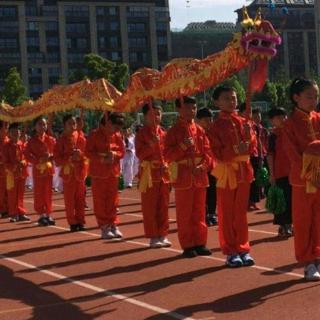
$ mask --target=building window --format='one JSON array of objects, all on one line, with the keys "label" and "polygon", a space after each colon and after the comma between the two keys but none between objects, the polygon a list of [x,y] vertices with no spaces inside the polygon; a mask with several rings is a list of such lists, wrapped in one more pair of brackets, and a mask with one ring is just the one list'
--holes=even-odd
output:
[{"label": "building window", "polygon": [[147,44],[147,39],[144,37],[136,37],[134,38],[129,38],[129,47],[145,47]]},{"label": "building window", "polygon": [[27,37],[27,45],[30,46],[39,46],[40,44],[40,42],[39,37]]},{"label": "building window", "polygon": [[149,9],[146,7],[145,7],[132,6],[127,8],[127,16],[130,17],[149,17]]},{"label": "building window", "polygon": [[88,16],[89,14],[89,7],[87,6],[79,6],[66,5],[65,8],[65,15],[68,16],[79,17]]},{"label": "building window", "polygon": [[48,21],[46,22],[45,23],[45,30],[48,31],[58,31],[58,22],[52,21]]},{"label": "building window", "polygon": [[61,72],[59,67],[51,67],[49,68],[48,69],[48,75],[53,77],[57,76],[61,76],[60,75]]},{"label": "building window", "polygon": [[29,75],[30,76],[35,77],[40,76],[40,77],[42,76],[42,72],[41,68],[30,68],[28,69]]},{"label": "building window", "polygon": [[5,32],[3,33],[10,32],[18,32],[18,22],[14,21],[0,21],[0,32]]},{"label": "building window", "polygon": [[110,30],[115,31],[119,30],[119,23],[117,21],[113,21],[111,22],[110,23]]},{"label": "building window", "polygon": [[38,15],[38,12],[37,7],[33,6],[26,6],[25,9],[26,7],[25,12],[26,10],[26,16],[33,16],[33,17]]},{"label": "building window", "polygon": [[99,37],[98,41],[100,49],[101,48],[105,48],[106,46],[106,44],[105,37]]},{"label": "building window", "polygon": [[131,32],[144,32],[146,31],[146,27],[145,23],[128,23],[128,31]]},{"label": "building window", "polygon": [[11,38],[0,38],[0,48],[16,48],[18,47],[18,43],[17,39]]},{"label": "building window", "polygon": [[87,24],[75,23],[67,23],[66,26],[66,31],[72,33],[83,33],[87,32]]},{"label": "building window", "polygon": [[59,59],[60,61],[60,57],[59,53],[55,52],[51,52],[53,53],[48,53],[47,56],[47,62],[50,63],[56,63],[60,62]]},{"label": "building window", "polygon": [[28,58],[29,62],[36,63],[40,63],[44,62],[44,58],[42,53],[38,52],[30,52],[32,53],[28,53]]},{"label": "building window", "polygon": [[38,22],[28,22],[27,25],[27,30],[30,31],[37,31],[39,30],[39,26]]},{"label": "building window", "polygon": [[138,60],[137,52],[130,52],[129,57],[129,62],[137,62]]},{"label": "building window", "polygon": [[17,15],[17,9],[14,7],[0,7],[0,17],[16,17]]},{"label": "building window", "polygon": [[117,15],[117,9],[116,7],[112,7],[106,6],[104,7],[97,7],[96,12],[97,16],[104,16],[108,15],[113,16]]},{"label": "building window", "polygon": [[79,53],[69,53],[68,56],[68,62],[71,63],[83,63],[84,55],[85,54]]},{"label": "building window", "polygon": [[59,46],[59,38],[57,37],[47,37],[47,45],[50,46]]},{"label": "building window", "polygon": [[120,57],[119,52],[111,52],[111,59],[112,61],[116,61],[120,60]]},{"label": "building window", "polygon": [[119,45],[118,41],[118,37],[113,36],[111,37],[110,38],[110,47],[113,48],[117,48]]},{"label": "building window", "polygon": [[165,36],[162,36],[158,37],[158,45],[167,45],[167,37]]},{"label": "building window", "polygon": [[29,87],[31,95],[32,94],[38,94],[42,92],[42,84],[31,84]]},{"label": "building window", "polygon": [[156,30],[161,31],[166,31],[167,29],[167,23],[163,22],[156,22]]},{"label": "building window", "polygon": [[145,52],[130,52],[129,55],[129,62],[141,62],[146,63],[147,61],[147,53]]},{"label": "building window", "polygon": [[66,41],[66,45],[68,49],[71,49],[72,47],[72,39],[71,38],[67,38]]},{"label": "building window", "polygon": [[82,48],[80,49],[86,48],[88,47],[88,43],[87,39],[83,38],[79,38],[78,40],[77,38],[77,48]]},{"label": "building window", "polygon": [[117,13],[116,7],[109,7],[109,15],[116,15]]},{"label": "building window", "polygon": [[49,17],[47,16],[57,16],[58,14],[58,10],[57,6],[45,6],[42,8],[42,12],[43,16]]}]

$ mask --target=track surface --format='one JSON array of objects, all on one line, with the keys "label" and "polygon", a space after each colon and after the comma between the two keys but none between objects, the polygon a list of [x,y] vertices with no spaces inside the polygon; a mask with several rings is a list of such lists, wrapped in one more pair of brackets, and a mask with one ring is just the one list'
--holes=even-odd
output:
[{"label": "track surface", "polygon": [[[277,236],[277,227],[272,225],[272,215],[264,212],[252,212],[248,213],[252,254],[256,261],[256,266],[231,270],[224,267],[224,258],[219,249],[217,227],[209,227],[208,245],[213,251],[212,257],[199,257],[192,259],[183,259],[177,237],[173,196],[170,206],[170,239],[173,243],[172,248],[160,249],[148,249],[148,240],[143,237],[143,228],[139,193],[135,190],[126,190],[121,193],[120,214],[121,223],[120,227],[125,236],[123,241],[102,241],[91,209],[87,214],[87,232],[69,233],[64,213],[63,194],[54,194],[54,216],[58,225],[51,227],[40,227],[36,225],[37,216],[34,212],[32,193],[27,192],[25,200],[32,222],[12,224],[5,219],[0,220],[0,320],[41,319],[47,320],[56,319],[80,320],[84,319],[151,320],[183,319],[211,320],[215,319],[258,320],[271,319],[319,319],[320,305],[319,301],[320,283],[307,283],[303,281],[303,270],[294,260],[292,239],[280,240]],[[93,206],[90,191],[87,198],[89,206]]]}]

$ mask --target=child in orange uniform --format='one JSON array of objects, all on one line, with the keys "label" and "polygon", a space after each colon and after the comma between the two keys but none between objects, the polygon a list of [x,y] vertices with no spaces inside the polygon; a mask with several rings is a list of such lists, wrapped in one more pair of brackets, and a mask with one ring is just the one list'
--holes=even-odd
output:
[{"label": "child in orange uniform", "polygon": [[237,96],[235,90],[231,87],[225,86],[221,86],[215,89],[213,96],[214,104],[221,110],[218,117],[209,130],[208,134],[211,141],[212,151],[217,160],[217,165],[213,171],[214,176],[217,178],[217,197],[219,228],[219,238],[222,251],[226,256],[226,265],[231,268],[245,266],[249,266],[254,264],[254,259],[249,255],[250,248],[248,237],[247,210],[250,188],[250,184],[253,179],[253,171],[250,161],[250,152],[254,145],[254,136],[244,118],[240,117],[235,111],[237,104]]},{"label": "child in orange uniform", "polygon": [[139,189],[141,193],[142,210],[145,236],[150,239],[150,247],[155,248],[168,247],[172,245],[167,238],[169,227],[168,209],[169,203],[169,176],[168,167],[163,157],[164,141],[166,133],[160,126],[162,111],[161,104],[156,102],[151,106],[145,105],[142,110],[144,115],[145,123],[144,127],[140,129],[135,138],[135,145],[136,153],[140,163],[139,182]]},{"label": "child in orange uniform", "polygon": [[120,160],[124,155],[124,145],[121,133],[120,131],[124,123],[124,116],[120,113],[110,113],[107,120],[105,116],[101,120],[99,128],[91,133],[88,138],[86,149],[86,153],[90,161],[89,171],[92,181],[92,190],[94,210],[98,225],[101,229],[101,235],[102,239],[107,239],[122,238],[123,236],[118,227],[119,221],[117,215],[118,193],[118,181],[120,174]]},{"label": "child in orange uniform", "polygon": [[51,217],[52,209],[52,180],[54,172],[53,163],[53,152],[56,141],[54,138],[46,134],[47,128],[47,120],[41,116],[34,121],[35,133],[27,143],[25,153],[26,159],[32,164],[34,191],[34,209],[39,215],[38,225],[43,226],[54,225],[56,221]]},{"label": "child in orange uniform", "polygon": [[179,242],[183,250],[183,256],[190,258],[196,257],[198,255],[211,255],[211,251],[206,247],[207,237],[207,226],[205,221],[206,189],[208,185],[207,171],[211,164],[211,152],[209,142],[205,132],[201,127],[194,122],[197,110],[196,99],[193,97],[185,97],[176,100],[176,107],[179,113],[179,117],[176,124],[169,129],[166,137],[164,155],[169,164],[170,179],[175,189],[176,211]]},{"label": "child in orange uniform", "polygon": [[30,219],[26,214],[26,210],[23,203],[24,197],[25,187],[25,183],[27,175],[27,163],[24,154],[24,145],[20,139],[20,129],[18,123],[14,123],[9,126],[9,141],[5,145],[3,149],[3,160],[6,172],[6,184],[8,196],[8,205],[10,220],[10,222],[29,221]]},{"label": "child in orange uniform", "polygon": [[8,123],[1,121],[0,122],[0,218],[4,218],[8,217],[7,193],[6,184],[6,175],[3,156],[3,150],[4,146],[9,140],[8,135],[7,137],[8,131]]},{"label": "child in orange uniform", "polygon": [[[295,106],[294,111],[285,124],[285,139],[284,143],[290,163],[290,173],[289,177],[292,188],[292,210],[294,233],[295,254],[298,262],[305,264],[304,272],[305,274],[305,279],[309,281],[320,280],[320,192],[319,169],[319,154],[309,156],[308,151],[310,144],[318,143],[320,139],[320,115],[315,111],[319,100],[319,89],[315,81],[304,79],[295,79],[291,85],[290,90],[290,97]],[[315,170],[309,173],[309,168]],[[306,161],[311,161],[309,162],[306,166]]]},{"label": "child in orange uniform", "polygon": [[61,166],[61,170],[60,174],[63,180],[64,197],[67,221],[69,222],[71,232],[81,231],[85,230],[85,181],[87,170],[87,160],[84,155],[86,141],[84,137],[80,135],[76,129],[76,119],[70,114],[65,116],[63,120],[64,126],[64,131],[56,143],[54,150],[54,160],[58,166]]}]

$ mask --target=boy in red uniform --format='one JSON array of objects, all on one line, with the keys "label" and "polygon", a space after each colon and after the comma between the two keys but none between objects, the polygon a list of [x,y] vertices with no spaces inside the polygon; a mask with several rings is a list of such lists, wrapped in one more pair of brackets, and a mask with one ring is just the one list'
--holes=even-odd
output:
[{"label": "boy in red uniform", "polygon": [[161,104],[155,101],[151,108],[148,104],[143,107],[142,111],[144,115],[144,125],[137,134],[135,140],[135,145],[136,153],[140,163],[139,182],[139,189],[141,193],[142,210],[145,235],[146,238],[150,238],[150,247],[155,248],[168,247],[172,245],[167,238],[169,227],[168,207],[169,205],[169,176],[168,167],[163,157],[164,141],[166,133],[160,126],[162,113]]},{"label": "boy in red uniform", "polygon": [[247,210],[250,188],[250,184],[253,179],[253,171],[250,162],[250,151],[254,145],[254,136],[244,118],[240,117],[235,111],[237,104],[237,96],[235,91],[232,87],[224,86],[220,86],[214,90],[213,96],[214,104],[221,110],[218,117],[209,130],[208,134],[211,141],[212,151],[215,157],[218,161],[213,173],[217,179],[217,195],[220,245],[223,253],[227,256],[225,264],[229,267],[234,267],[249,266],[254,264],[254,259],[249,255],[250,248],[248,237]]},{"label": "boy in red uniform", "polygon": [[84,155],[86,142],[85,138],[80,135],[76,129],[76,119],[70,114],[64,117],[63,121],[64,127],[64,131],[56,143],[54,150],[54,160],[58,166],[61,166],[61,170],[60,174],[63,180],[65,207],[67,220],[70,226],[70,231],[72,232],[85,230],[85,181],[87,169],[87,160]]},{"label": "boy in red uniform", "polygon": [[176,209],[178,233],[179,242],[183,250],[183,255],[188,258],[192,258],[198,255],[211,255],[211,251],[206,247],[207,237],[207,226],[205,220],[206,190],[208,183],[207,172],[212,160],[210,156],[211,152],[209,142],[204,130],[194,122],[197,110],[196,99],[193,97],[184,97],[176,100],[176,107],[179,113],[179,117],[176,124],[169,129],[166,137],[164,155],[169,164],[170,179],[175,189]]},{"label": "boy in red uniform", "polygon": [[102,239],[122,238],[123,236],[118,227],[119,221],[117,215],[118,193],[118,181],[120,174],[120,160],[124,155],[124,145],[121,133],[120,131],[124,123],[124,116],[120,113],[110,113],[107,120],[105,116],[101,120],[99,128],[91,133],[88,138],[86,149],[86,153],[90,161],[89,171],[92,181],[92,190],[94,210],[98,225],[101,229],[101,235]]},{"label": "boy in red uniform", "polygon": [[290,172],[289,177],[292,188],[292,212],[294,232],[295,255],[298,262],[305,264],[304,272],[306,281],[320,281],[320,202],[319,159],[319,148],[317,155],[308,155],[307,149],[309,149],[311,144],[319,142],[320,138],[320,115],[315,111],[319,100],[319,89],[315,81],[306,79],[295,79],[291,85],[290,90],[290,97],[295,107],[292,114],[285,123],[285,138],[284,143],[290,163]]},{"label": "boy in red uniform", "polygon": [[27,143],[25,153],[26,159],[32,164],[34,192],[34,209],[39,215],[38,225],[43,226],[54,225],[56,221],[51,217],[52,209],[52,180],[54,172],[53,163],[53,153],[56,140],[52,137],[46,134],[47,128],[47,120],[41,116],[34,121],[35,133]]},{"label": "boy in red uniform", "polygon": [[26,214],[26,210],[23,203],[24,197],[25,187],[25,183],[27,175],[27,163],[24,154],[24,144],[20,140],[20,129],[18,123],[14,123],[9,126],[9,140],[3,148],[3,160],[6,172],[6,184],[8,196],[8,205],[10,220],[10,222],[25,221],[30,221],[30,218]]},{"label": "boy in red uniform", "polygon": [[273,223],[279,226],[278,232],[279,236],[284,237],[292,236],[292,225],[291,202],[291,187],[289,181],[289,170],[290,172],[289,160],[285,150],[284,141],[284,123],[287,117],[286,109],[280,108],[273,108],[268,112],[268,116],[273,126],[273,128],[269,137],[268,160],[270,175],[270,183],[275,185],[282,190],[286,204],[286,208],[284,212],[277,214],[275,214]]},{"label": "boy in red uniform", "polygon": [[0,218],[4,218],[8,217],[7,193],[6,184],[6,174],[4,164],[3,153],[3,149],[4,145],[9,141],[8,135],[7,137],[8,131],[8,123],[1,121],[0,122]]}]

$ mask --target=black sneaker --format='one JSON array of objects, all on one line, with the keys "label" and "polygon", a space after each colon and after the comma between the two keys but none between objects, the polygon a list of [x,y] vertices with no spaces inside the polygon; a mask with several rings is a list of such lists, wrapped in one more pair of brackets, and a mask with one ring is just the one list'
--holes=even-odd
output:
[{"label": "black sneaker", "polygon": [[72,224],[74,225],[70,225],[70,232],[77,232],[78,230],[78,225],[76,224]]},{"label": "black sneaker", "polygon": [[284,227],[284,231],[286,236],[290,237],[293,236],[293,229],[291,224],[286,224]]},{"label": "black sneaker", "polygon": [[226,259],[226,265],[230,268],[236,268],[241,267],[243,266],[243,262],[239,254],[230,254],[232,255],[228,255]]},{"label": "black sneaker", "polygon": [[197,255],[202,256],[208,256],[212,254],[211,250],[202,245],[203,246],[198,246],[194,247],[195,252],[196,250]]},{"label": "black sneaker", "polygon": [[86,231],[86,229],[84,225],[82,224],[78,224],[77,226],[77,230],[80,231]]},{"label": "black sneaker", "polygon": [[43,216],[39,218],[38,221],[38,225],[41,226],[47,226],[49,225],[47,220],[46,217]]},{"label": "black sneaker", "polygon": [[280,225],[278,229],[278,236],[282,238],[285,237],[286,237],[285,225],[284,227],[284,225]]},{"label": "black sneaker", "polygon": [[11,216],[9,220],[10,222],[14,223],[19,221],[19,216],[17,215],[15,216]]},{"label": "black sneaker", "polygon": [[19,215],[18,217],[18,221],[30,221],[31,220],[28,216],[24,214],[25,215]]},{"label": "black sneaker", "polygon": [[249,253],[245,252],[246,253],[240,253],[239,255],[243,263],[243,266],[251,266],[255,264],[254,260]]},{"label": "black sneaker", "polygon": [[197,256],[197,252],[193,249],[195,248],[187,248],[186,250],[185,248],[182,254],[184,257],[189,258],[193,258]]},{"label": "black sneaker", "polygon": [[51,216],[47,216],[46,218],[48,225],[55,225],[56,224],[55,221]]}]

